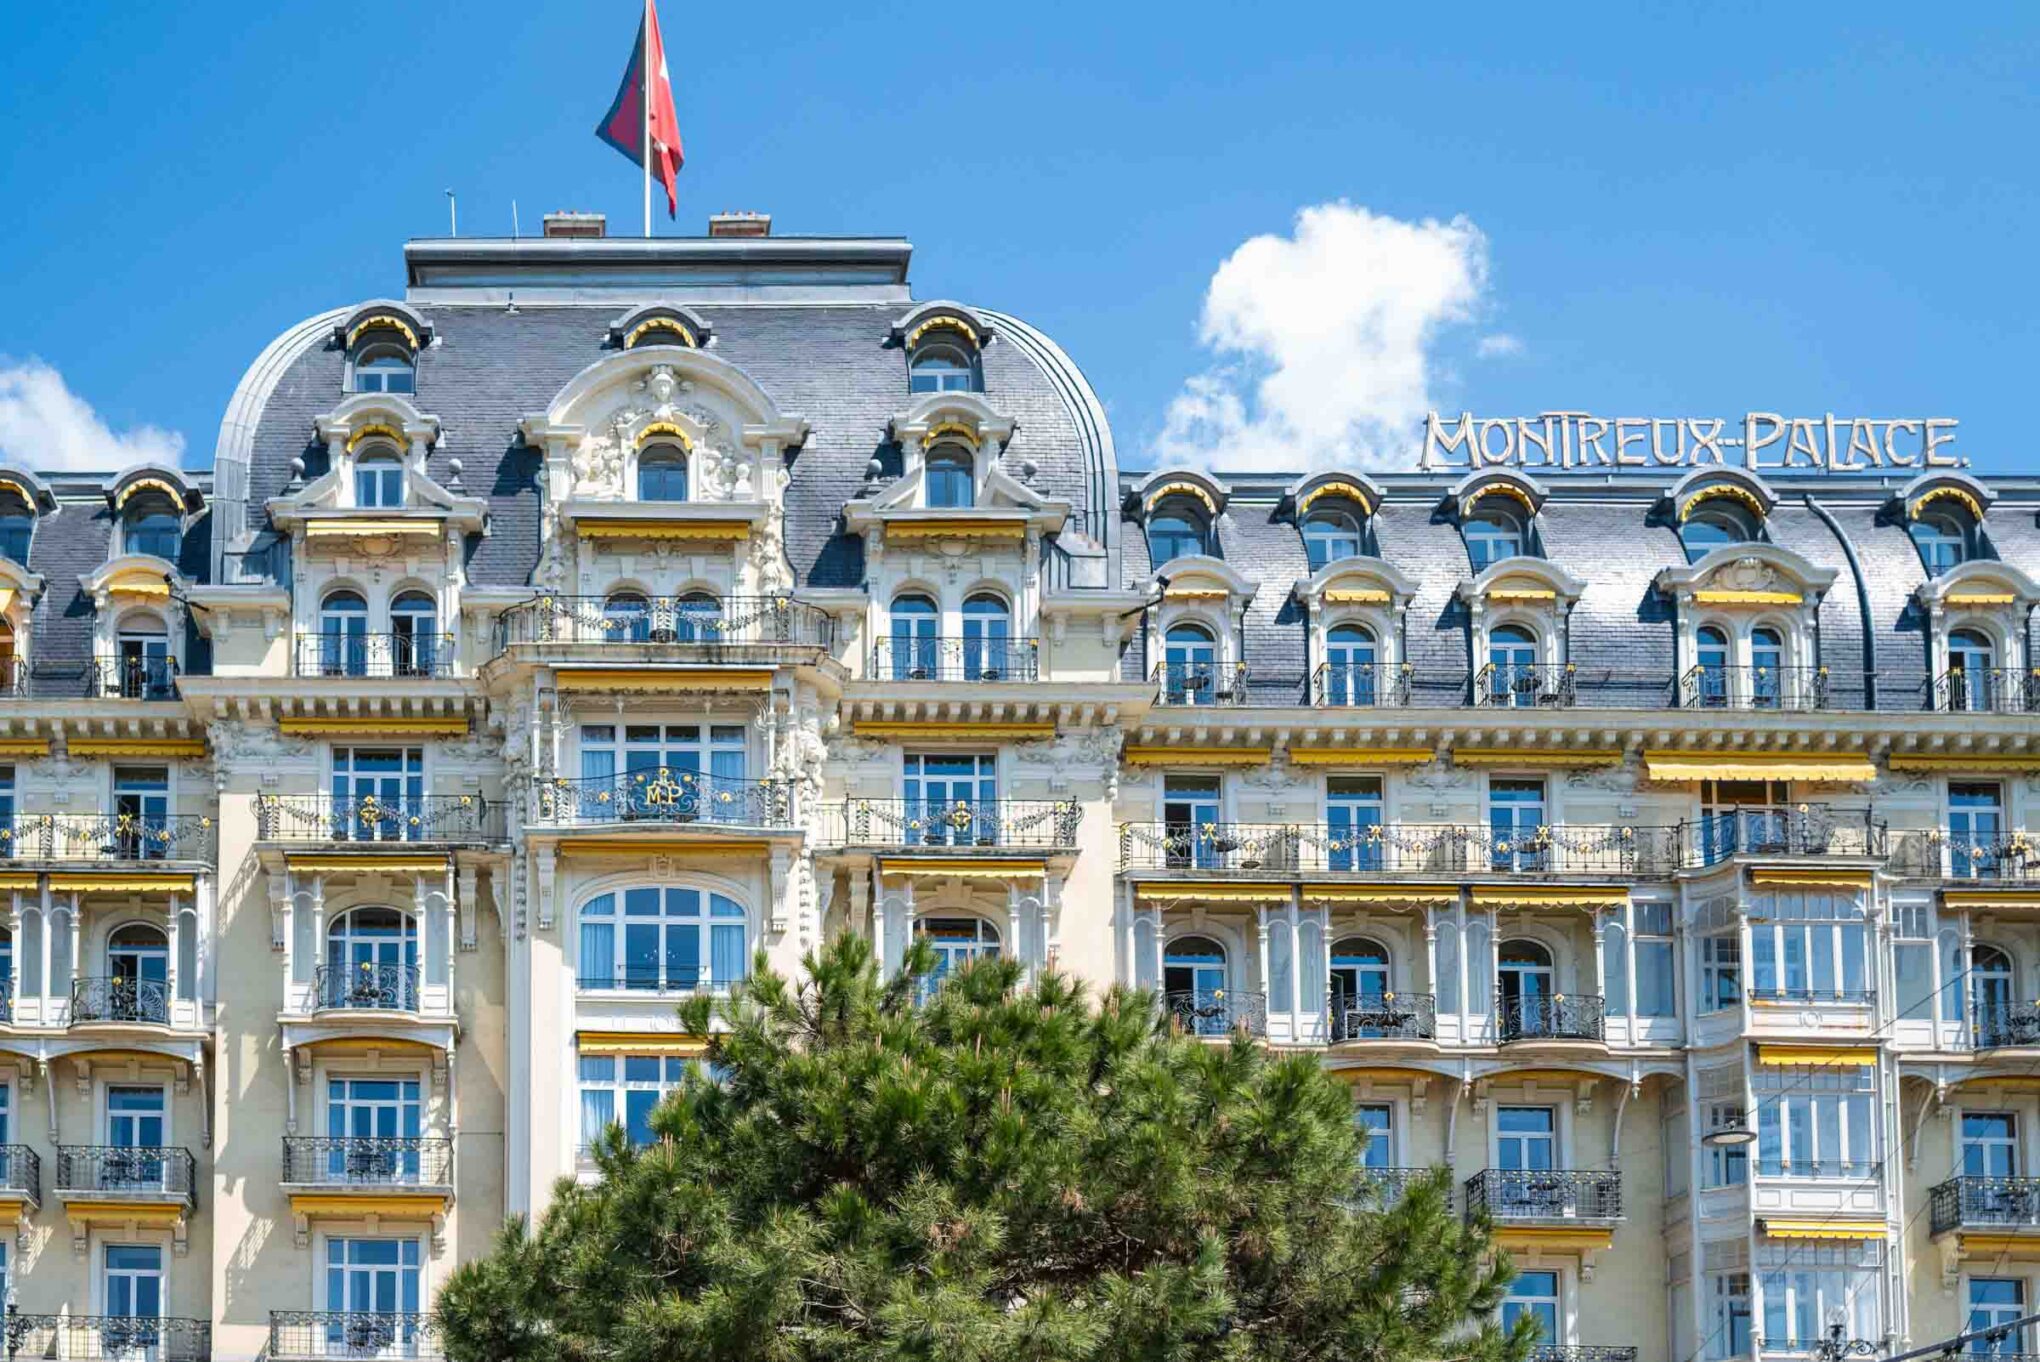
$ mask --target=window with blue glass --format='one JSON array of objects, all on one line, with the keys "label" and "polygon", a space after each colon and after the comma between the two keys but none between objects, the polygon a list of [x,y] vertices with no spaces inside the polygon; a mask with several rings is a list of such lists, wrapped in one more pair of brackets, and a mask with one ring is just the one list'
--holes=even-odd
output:
[{"label": "window with blue glass", "polygon": [[355,467],[355,505],[364,508],[396,508],[405,505],[404,471],[401,461],[393,454],[373,454],[358,458]]},{"label": "window with blue glass", "polygon": [[1170,1012],[1191,1034],[1223,1036],[1231,1030],[1227,996],[1228,972],[1224,946],[1204,936],[1183,936],[1166,943],[1163,964],[1163,991]]},{"label": "window with blue glass", "polygon": [[418,1182],[421,1174],[419,1139],[422,1135],[422,1100],[418,1078],[335,1077],[328,1079],[326,1177],[336,1183],[361,1182],[365,1183]]},{"label": "window with blue glass", "polygon": [[322,600],[320,608],[319,673],[328,676],[365,676],[368,668],[367,603],[361,593],[351,590],[332,591]]},{"label": "window with blue glass", "polygon": [[981,388],[978,366],[974,357],[959,347],[946,344],[923,344],[915,347],[910,358],[910,394],[977,391]]},{"label": "window with blue glass", "polygon": [[1545,781],[1534,778],[1495,778],[1489,784],[1489,814],[1491,863],[1496,869],[1539,872],[1547,867],[1549,855],[1548,818]]},{"label": "window with blue glass", "polygon": [[1384,1170],[1394,1167],[1393,1130],[1393,1106],[1385,1103],[1362,1103],[1355,1106],[1355,1124],[1361,1140],[1360,1165],[1370,1170]]},{"label": "window with blue glass", "polygon": [[621,1126],[631,1144],[642,1146],[652,1143],[651,1116],[658,1103],[681,1086],[689,1069],[699,1061],[675,1056],[622,1054],[618,1055],[584,1055],[579,1058],[580,1142],[584,1150],[595,1143],[611,1126]]},{"label": "window with blue glass", "polygon": [[449,660],[437,629],[438,613],[436,600],[426,592],[413,590],[400,593],[391,603],[393,670],[397,676],[434,676]]},{"label": "window with blue glass", "polygon": [[1974,1356],[2026,1356],[2031,1354],[2032,1327],[2009,1329],[2009,1325],[2027,1316],[2024,1279],[2013,1277],[1972,1277],[1968,1279],[1966,1333],[1984,1333],[1995,1330],[2007,1330],[1997,1338],[1977,1338],[1969,1344],[1968,1353]]},{"label": "window with blue glass", "polygon": [[1750,637],[1751,657],[1751,703],[1756,708],[1779,708],[1784,698],[1783,671],[1785,660],[1785,644],[1782,632],[1766,625],[1752,629]]},{"label": "window with blue glass", "polygon": [[942,446],[928,453],[924,469],[925,505],[931,508],[963,508],[972,506],[975,501],[972,461],[969,451],[952,446]]},{"label": "window with blue glass", "polygon": [[917,592],[894,597],[890,612],[891,673],[894,680],[931,680],[937,678],[940,648],[938,607],[932,598]]},{"label": "window with blue glass", "polygon": [[1165,633],[1162,685],[1164,703],[1182,705],[1214,704],[1222,687],[1216,638],[1203,624],[1178,623],[1170,626]]},{"label": "window with blue glass", "polygon": [[1462,523],[1462,533],[1472,569],[1478,573],[1495,563],[1527,552],[1528,538],[1524,519],[1514,510],[1506,507],[1487,505],[1469,514]]},{"label": "window with blue glass", "polygon": [[1758,1132],[1757,1155],[1759,1176],[1816,1179],[1864,1179],[1876,1175],[1875,1069],[1850,1066],[1799,1070],[1780,1067],[1759,1068],[1754,1079]]},{"label": "window with blue glass", "polygon": [[1753,896],[1750,935],[1750,986],[1754,996],[1776,1000],[1866,1002],[1869,997],[1869,928],[1860,896],[1854,890],[1777,890]]},{"label": "window with blue glass", "polygon": [[1337,871],[1381,869],[1384,861],[1382,835],[1384,820],[1383,783],[1379,777],[1328,777],[1326,785],[1326,847],[1327,869]]},{"label": "window with blue glass", "polygon": [[1165,501],[1147,520],[1146,528],[1151,566],[1158,568],[1175,559],[1213,553],[1209,524],[1200,510],[1178,500]]},{"label": "window with blue glass", "polygon": [[1689,688],[1688,702],[1704,708],[1722,708],[1729,703],[1728,681],[1732,656],[1729,636],[1722,627],[1707,624],[1695,632],[1695,666]]},{"label": "window with blue glass", "polygon": [[115,821],[113,843],[116,853],[126,859],[162,859],[171,854],[168,835],[169,789],[168,768],[159,766],[114,767],[113,788]]},{"label": "window with blue glass", "polygon": [[637,886],[603,894],[586,902],[579,911],[579,984],[582,989],[621,989],[654,992],[688,992],[725,989],[747,977],[747,924],[743,907],[721,894],[685,886]]},{"label": "window with blue glass", "polygon": [[743,724],[674,723],[670,724],[590,724],[580,728],[581,779],[576,815],[583,818],[684,822],[697,821],[742,822],[749,818],[751,786],[746,778],[747,729]]},{"label": "window with blue glass", "polygon": [[1991,638],[1980,630],[1960,629],[1952,632],[1948,640],[1948,669],[1945,688],[1944,707],[1951,710],[1988,711],[1999,708],[2003,681],[1997,670],[1997,651]]},{"label": "window with blue glass", "polygon": [[353,367],[353,388],[358,393],[390,393],[409,394],[415,391],[415,374],[413,362],[408,351],[392,346],[377,346],[363,349],[356,357]]},{"label": "window with blue glass", "polygon": [[965,680],[987,680],[1014,679],[1014,657],[1010,612],[1004,599],[988,593],[975,593],[964,602],[962,614],[963,642],[963,675]]},{"label": "window with blue glass", "polygon": [[2005,815],[2002,787],[1990,782],[1949,782],[1948,873],[1958,878],[1987,878],[2003,873],[2002,859],[2005,853]]},{"label": "window with blue glass", "polygon": [[997,845],[997,761],[995,755],[960,753],[907,753],[903,759],[903,798],[905,806],[905,839],[910,843],[930,845]]},{"label": "window with blue glass", "polygon": [[1228,831],[1220,822],[1220,777],[1210,775],[1171,774],[1164,777],[1163,809],[1166,865],[1170,868],[1213,868],[1221,863]]},{"label": "window with blue glass", "polygon": [[[422,1253],[418,1239],[335,1237],[327,1240],[325,1302],[328,1313],[326,1357],[414,1356],[418,1332],[422,1327]],[[374,1316],[394,1317],[379,1324]]]},{"label": "window with blue glass", "polygon": [[1379,653],[1375,634],[1362,624],[1344,623],[1333,626],[1327,633],[1324,684],[1320,689],[1324,704],[1335,706],[1371,706],[1379,702]]},{"label": "window with blue glass", "polygon": [[1920,555],[1924,569],[1931,576],[1939,576],[1975,556],[1976,526],[1957,512],[1936,510],[1919,515],[1909,526],[1910,535]]},{"label": "window with blue glass", "polygon": [[126,553],[153,555],[172,562],[179,560],[182,542],[182,514],[176,504],[161,492],[145,492],[131,498],[123,509],[123,548]]},{"label": "window with blue glass", "polygon": [[685,502],[688,498],[688,465],[686,451],[675,445],[660,443],[648,446],[637,455],[638,499],[645,502]]},{"label": "window with blue glass", "polygon": [[999,931],[990,923],[974,915],[916,918],[915,935],[930,945],[935,957],[933,965],[922,983],[924,994],[931,993],[952,972],[976,960],[997,958],[1000,953]]},{"label": "window with blue glass", "polygon": [[24,567],[29,564],[31,543],[36,522],[33,509],[15,497],[0,498],[0,555]]},{"label": "window with blue glass", "polygon": [[103,1249],[102,1268],[102,1288],[106,1316],[117,1319],[160,1319],[164,1313],[165,1299],[162,1248],[158,1245],[107,1244]]},{"label": "window with blue glass", "polygon": [[1714,550],[1732,544],[1751,542],[1758,538],[1758,528],[1754,517],[1741,507],[1715,500],[1708,503],[1705,508],[1692,510],[1680,528],[1680,537],[1688,563],[1696,562]]},{"label": "window with blue glass", "polygon": [[333,752],[331,783],[333,837],[337,840],[384,841],[418,840],[426,834],[422,748],[382,748],[336,747]]},{"label": "window with blue glass", "polygon": [[1312,512],[1306,516],[1302,528],[1309,566],[1314,573],[1332,562],[1361,555],[1363,540],[1360,520],[1344,509],[1328,508]]},{"label": "window with blue glass", "polygon": [[1487,704],[1536,708],[1543,700],[1547,691],[1538,660],[1537,635],[1527,626],[1519,624],[1499,624],[1490,630],[1488,638],[1488,665],[1479,683],[1486,693],[1481,698]]},{"label": "window with blue glass", "polygon": [[1539,1341],[1555,1345],[1560,1339],[1560,1292],[1559,1276],[1555,1271],[1521,1271],[1511,1280],[1502,1308],[1502,1324],[1505,1329],[1513,1329],[1519,1319],[1528,1318],[1535,1323]]}]

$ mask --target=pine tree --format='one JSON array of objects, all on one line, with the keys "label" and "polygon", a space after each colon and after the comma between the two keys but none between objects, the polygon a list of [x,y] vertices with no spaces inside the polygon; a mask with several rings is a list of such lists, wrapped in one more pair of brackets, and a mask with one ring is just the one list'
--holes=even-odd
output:
[{"label": "pine tree", "polygon": [[536,1232],[515,1221],[488,1255],[454,1272],[439,1302],[451,1362],[1176,1362],[1194,1359],[1283,1362],[1523,1361],[1532,1339],[1491,1323],[1509,1272],[1485,1228],[1453,1216],[1443,1169],[1388,1203],[1356,1175],[1357,1139],[1348,1091],[1308,1056],[1275,1056],[1243,1036],[1223,1045],[1173,1033],[1146,994],[1115,990],[1094,1005],[1070,979],[1049,971],[1025,987],[1013,962],[983,961],[957,972],[930,998],[914,978],[932,962],[918,946],[905,972],[885,980],[865,940],[846,936],[810,959],[799,987],[764,969],[719,1005],[702,998],[682,1009],[683,1025],[699,1035],[721,1014],[710,1052],[715,1077],[694,1075],[651,1117],[656,1142],[635,1149],[614,1129],[598,1143],[593,1185],[564,1180]]}]

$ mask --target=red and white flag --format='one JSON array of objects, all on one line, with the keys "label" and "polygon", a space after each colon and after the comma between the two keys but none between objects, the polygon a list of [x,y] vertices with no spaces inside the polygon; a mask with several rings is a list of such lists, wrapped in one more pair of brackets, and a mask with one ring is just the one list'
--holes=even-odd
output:
[{"label": "red and white flag", "polygon": [[[664,48],[653,2],[647,1],[636,44],[616,97],[597,128],[598,136],[662,183],[668,196],[669,217],[677,215],[677,174],[684,160]],[[648,56],[650,77],[646,76]]]}]

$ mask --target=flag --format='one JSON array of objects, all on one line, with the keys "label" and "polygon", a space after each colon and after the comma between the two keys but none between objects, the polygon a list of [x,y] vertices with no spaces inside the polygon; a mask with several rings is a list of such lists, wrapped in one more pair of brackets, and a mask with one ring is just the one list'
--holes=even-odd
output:
[{"label": "flag", "polygon": [[677,174],[684,159],[663,45],[654,6],[648,2],[635,47],[614,101],[596,129],[599,137],[636,164],[642,165],[646,130],[644,97],[647,53],[651,62],[650,173],[664,185],[668,197],[669,217],[677,215]]}]

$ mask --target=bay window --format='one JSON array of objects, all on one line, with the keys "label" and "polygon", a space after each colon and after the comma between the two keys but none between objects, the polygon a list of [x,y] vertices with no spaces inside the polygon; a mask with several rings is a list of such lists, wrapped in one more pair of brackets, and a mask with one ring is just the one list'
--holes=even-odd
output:
[{"label": "bay window", "polygon": [[1854,890],[1784,890],[1758,896],[1752,908],[1750,983],[1753,997],[1797,1001],[1866,1001],[1869,995],[1868,930],[1860,897]]},{"label": "bay window", "polygon": [[1869,1178],[1875,1172],[1875,1067],[1826,1067],[1807,1069],[1768,1067],[1758,1071],[1756,1085],[1759,1175],[1769,1177],[1824,1178]]}]

